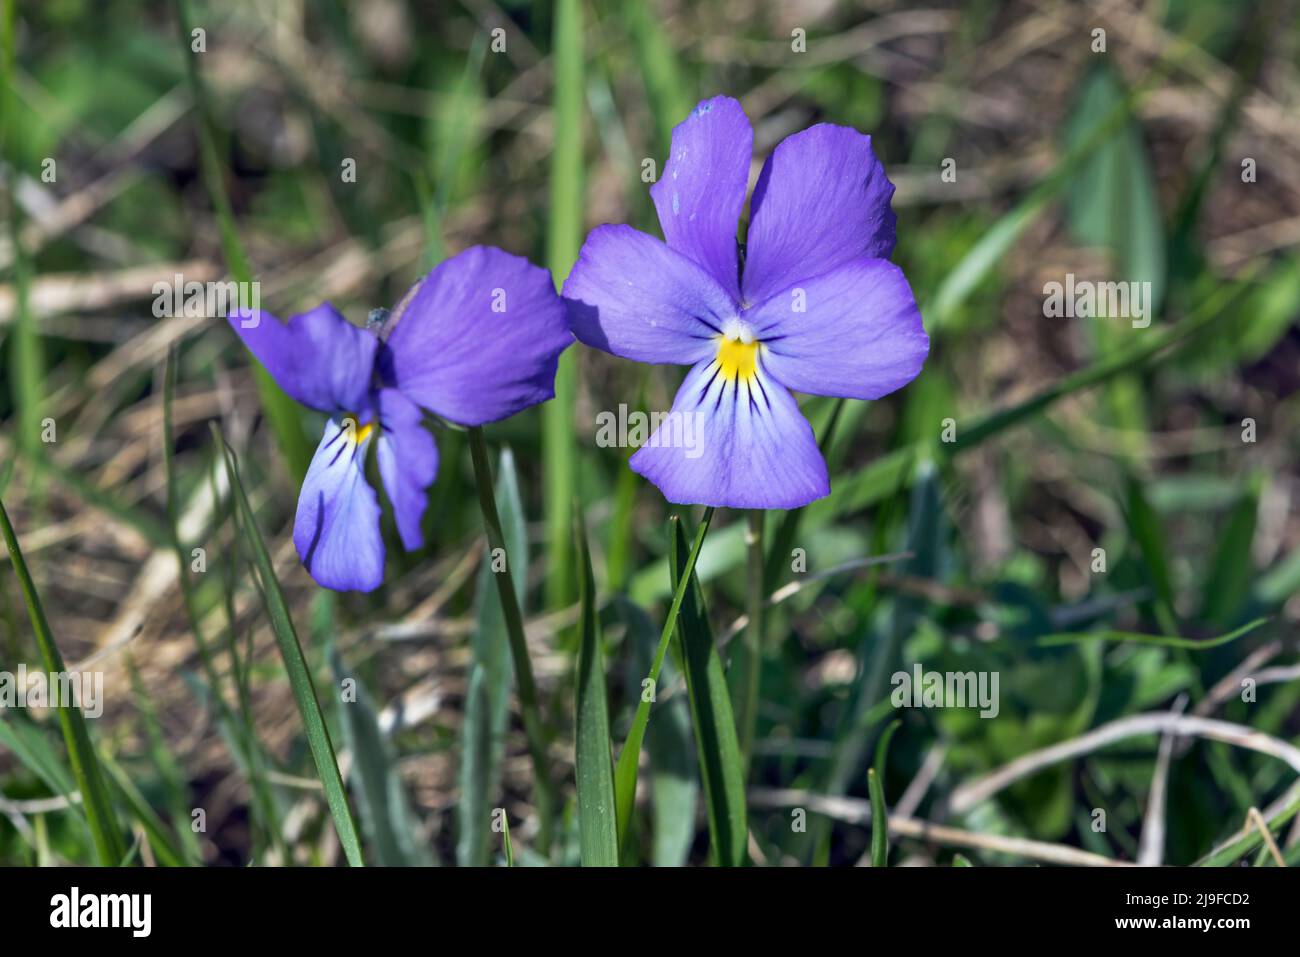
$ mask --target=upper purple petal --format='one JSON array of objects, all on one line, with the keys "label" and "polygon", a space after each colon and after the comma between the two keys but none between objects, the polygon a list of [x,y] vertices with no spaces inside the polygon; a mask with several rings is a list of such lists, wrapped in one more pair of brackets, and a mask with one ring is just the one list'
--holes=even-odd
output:
[{"label": "upper purple petal", "polygon": [[645,445],[628,460],[631,468],[654,483],[671,503],[738,508],[798,508],[829,493],[828,473],[811,428],[791,394],[759,366],[751,377],[724,378],[716,360],[699,363],[689,372],[677,394],[671,412]]},{"label": "upper purple petal", "polygon": [[474,426],[501,419],[553,397],[558,355],[572,343],[563,306],[549,273],[525,259],[493,247],[476,246],[442,262],[421,281],[398,317],[381,361],[386,380],[419,405],[461,425]]},{"label": "upper purple petal", "polygon": [[662,176],[650,190],[667,244],[706,269],[734,299],[739,299],[739,270],[736,238],[738,225],[746,196],[753,141],[751,126],[739,102],[729,97],[721,96],[702,102],[673,130],[670,155]]},{"label": "upper purple petal", "polygon": [[819,124],[785,138],[766,161],[754,191],[742,287],[745,304],[756,304],[799,282],[824,273],[848,261],[865,258],[889,258],[894,247],[896,218],[889,205],[895,190],[871,148],[871,138],[845,126]]},{"label": "upper purple petal", "polygon": [[591,231],[563,288],[572,332],[583,343],[640,362],[691,364],[715,352],[714,340],[727,320],[737,314],[737,305],[723,287],[700,265],[655,238],[625,225],[604,225]]},{"label": "upper purple petal", "polygon": [[856,260],[776,294],[743,316],[762,344],[764,364],[771,376],[788,388],[805,393],[863,399],[877,399],[905,385],[919,373],[929,350],[929,341],[909,285],[900,268],[884,259]]},{"label": "upper purple petal", "polygon": [[312,408],[327,412],[356,412],[364,406],[371,383],[378,340],[369,331],[352,325],[327,302],[307,312],[293,316],[286,325],[268,312],[247,310],[235,312],[229,316],[230,325],[284,391],[295,400]]},{"label": "upper purple petal", "polygon": [[433,435],[424,427],[422,411],[412,401],[397,390],[385,388],[378,391],[376,402],[380,432],[377,442],[377,457],[380,476],[392,506],[399,534],[405,548],[410,552],[423,546],[421,522],[427,502],[427,491],[436,476],[438,465],[438,454]]},{"label": "upper purple petal", "polygon": [[385,553],[380,528],[380,509],[376,493],[365,480],[364,455],[370,437],[349,418],[342,422],[332,419],[327,423],[324,435],[314,455],[300,492],[293,535],[298,554],[312,577],[322,586],[336,590],[372,591],[382,583]]}]

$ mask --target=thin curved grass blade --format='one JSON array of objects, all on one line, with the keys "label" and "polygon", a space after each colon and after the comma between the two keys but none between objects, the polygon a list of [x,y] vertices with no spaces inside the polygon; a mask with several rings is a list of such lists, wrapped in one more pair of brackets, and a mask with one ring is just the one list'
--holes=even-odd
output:
[{"label": "thin curved grass blade", "polygon": [[[486,866],[490,861],[494,809],[502,772],[511,672],[509,640],[493,567],[494,557],[488,554],[480,571],[475,593],[476,627],[471,643],[474,659],[469,674],[461,739],[460,794],[458,805],[457,862],[463,866]],[[507,555],[520,571],[512,579],[519,606],[523,607],[527,567],[527,537],[522,503],[513,456],[508,449],[501,450],[496,481],[496,496]]]},{"label": "thin curved grass blade", "polygon": [[[117,866],[125,858],[126,849],[106,785],[104,774],[90,738],[84,715],[77,704],[61,702],[56,711],[67,748],[73,775],[82,796],[82,801],[100,862],[106,866]],[[4,505],[0,500],[0,526],[23,596],[44,666],[51,676],[65,673],[63,659],[51,632],[39,595],[24,560],[18,540]]]},{"label": "thin curved grass blade", "polygon": [[[672,600],[647,677],[649,697],[643,692],[640,697],[633,721],[616,765],[615,780],[620,846],[626,838],[635,800],[640,752],[648,723],[657,685],[671,637],[676,627],[681,608],[713,515],[713,508],[708,508],[705,513],[684,565],[685,574],[677,579]],[[675,515],[669,522],[674,529],[680,528],[680,521]]]},{"label": "thin curved grass blade", "polygon": [[278,646],[303,723],[309,746],[344,853],[352,866],[364,866],[360,841],[337,762],[334,748],[316,694],[310,672],[270,557],[257,525],[240,478],[234,454],[214,423],[212,427],[214,437],[223,453],[245,538],[249,544],[260,579],[262,600]]},{"label": "thin curved grass blade", "polygon": [[1205,650],[1230,643],[1266,624],[1269,619],[1262,616],[1235,630],[1211,639],[1201,640],[1190,639],[1178,636],[1155,635],[1113,630],[1108,630],[1083,633],[1064,633],[1045,636],[1037,640],[1036,644],[1040,646],[1055,646],[1093,641],[1131,642],[1135,643],[1193,650]]},{"label": "thin curved grass blade", "polygon": [[580,853],[582,866],[618,866],[618,836],[611,743],[599,623],[595,600],[595,588],[582,512],[574,505],[577,546],[580,602],[579,636],[580,642],[576,688],[576,768]]},{"label": "thin curved grass blade", "polygon": [[683,574],[691,555],[682,522],[676,522],[672,552],[672,580],[674,591],[683,579],[688,582],[677,623],[699,763],[704,786],[712,857],[719,866],[743,866],[748,862],[747,845],[748,838],[743,769],[734,715],[727,687],[726,677],[707,618],[702,590],[696,576]]}]

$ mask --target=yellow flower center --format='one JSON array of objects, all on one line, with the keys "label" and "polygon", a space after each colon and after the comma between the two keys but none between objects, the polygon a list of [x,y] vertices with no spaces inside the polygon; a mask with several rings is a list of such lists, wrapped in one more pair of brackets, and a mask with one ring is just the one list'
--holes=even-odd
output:
[{"label": "yellow flower center", "polygon": [[755,376],[756,372],[759,343],[755,341],[743,341],[739,338],[721,337],[717,357],[722,377],[727,380],[741,379],[747,382]]},{"label": "yellow flower center", "polygon": [[365,424],[361,424],[355,415],[348,414],[344,416],[343,430],[350,432],[353,440],[358,445],[362,444],[369,436],[373,430],[375,424],[373,420]]}]

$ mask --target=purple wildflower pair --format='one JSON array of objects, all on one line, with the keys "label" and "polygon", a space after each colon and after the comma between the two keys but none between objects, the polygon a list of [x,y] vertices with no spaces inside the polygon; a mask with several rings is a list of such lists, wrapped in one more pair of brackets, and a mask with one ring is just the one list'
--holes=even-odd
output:
[{"label": "purple wildflower pair", "polygon": [[675,131],[665,175],[651,190],[666,243],[626,226],[601,226],[590,234],[559,299],[546,271],[494,248],[474,247],[438,266],[410,292],[390,321],[375,331],[352,326],[327,303],[282,325],[271,316],[242,314],[230,320],[246,344],[291,398],[332,415],[303,483],[293,536],[303,563],[318,583],[337,590],[372,590],[382,581],[384,557],[378,498],[364,478],[364,460],[371,440],[403,545],[409,550],[422,546],[421,521],[438,462],[434,439],[423,423],[423,409],[466,427],[496,421],[553,396],[557,358],[575,336],[584,343],[636,361],[690,365],[667,426],[680,436],[682,417],[691,416],[700,429],[690,447],[654,436],[629,461],[674,503],[757,508],[796,508],[829,493],[827,467],[791,391],[875,400],[916,377],[929,349],[919,313],[904,274],[888,261],[895,242],[894,191],[866,136],[844,127],[820,124],[783,140],[763,167],[753,197],[745,252],[735,238],[747,190],[753,134],[738,102],[721,96],[701,103]]}]

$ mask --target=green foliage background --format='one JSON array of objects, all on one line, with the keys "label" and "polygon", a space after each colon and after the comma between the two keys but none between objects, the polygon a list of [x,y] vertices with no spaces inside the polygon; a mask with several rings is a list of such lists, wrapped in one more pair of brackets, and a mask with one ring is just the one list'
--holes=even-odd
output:
[{"label": "green foliage background", "polygon": [[[1300,78],[1293,4],[1173,0],[1164,4],[735,2],[185,3],[6,4],[0,320],[0,496],[15,531],[9,571],[0,572],[0,671],[61,658],[105,673],[104,716],[0,710],[0,863],[333,864],[729,864],[976,863],[1277,863],[1246,813],[1261,808],[1283,859],[1297,863],[1298,672],[1300,315]],[[372,596],[322,594],[300,567],[289,538],[299,478],[322,423],[263,379],[222,320],[154,317],[155,281],[257,278],[265,307],[284,317],[329,298],[357,323],[443,257],[480,241],[544,262],[561,284],[589,228],[624,221],[657,234],[643,160],[662,170],[672,128],[698,100],[721,93],[739,97],[755,126],[756,166],[787,134],[824,120],[867,131],[897,188],[898,250],[934,344],[920,378],[879,403],[802,399],[832,468],[832,496],[799,512],[762,517],[763,552],[746,557],[746,515],[719,511],[686,578],[701,510],[675,510],[594,437],[600,410],[667,410],[681,372],[638,366],[577,346],[565,356],[555,401],[486,430],[503,532],[527,626],[549,780],[537,779],[510,667],[508,628],[492,581],[466,434],[444,429],[422,553],[402,554],[391,531],[387,584]],[[1045,283],[1077,279],[1151,282],[1152,322],[1044,316]],[[998,675],[999,713],[891,706],[892,675],[914,668]],[[619,760],[662,632],[668,641],[640,761]],[[971,801],[982,777],[1051,745],[1083,740],[1079,751]],[[1190,717],[1167,743],[1142,714]],[[944,823],[959,835],[919,837],[916,821]],[[1088,745],[1090,730],[1146,728]]]}]

